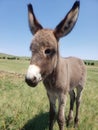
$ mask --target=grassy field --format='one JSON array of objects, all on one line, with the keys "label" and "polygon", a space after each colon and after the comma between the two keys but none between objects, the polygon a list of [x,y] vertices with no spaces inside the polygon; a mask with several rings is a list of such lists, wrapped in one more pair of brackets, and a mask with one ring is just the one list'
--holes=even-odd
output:
[{"label": "grassy field", "polygon": [[[0,59],[0,130],[48,130],[48,115],[49,105],[45,89],[42,83],[39,84],[36,88],[32,88],[28,87],[24,81],[25,74],[28,66],[29,65],[29,61],[23,60],[14,60]],[[88,66],[87,69],[87,80],[83,94],[81,107],[80,110],[80,121],[79,126],[76,130],[98,130],[98,66],[96,65],[94,66]],[[69,104],[69,99],[68,99],[65,111],[66,115],[68,114]],[[65,130],[75,130],[72,125],[68,128],[65,127]],[[55,122],[54,129],[54,130],[58,130],[58,126]]]}]

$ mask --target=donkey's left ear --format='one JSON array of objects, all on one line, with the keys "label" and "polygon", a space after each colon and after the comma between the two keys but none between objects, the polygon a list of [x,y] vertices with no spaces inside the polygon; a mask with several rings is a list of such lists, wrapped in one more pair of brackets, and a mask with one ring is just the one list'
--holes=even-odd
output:
[{"label": "donkey's left ear", "polygon": [[34,13],[33,8],[31,4],[28,4],[28,16],[29,26],[32,34],[34,34],[39,30],[43,28],[41,24],[40,24],[36,18],[35,14]]},{"label": "donkey's left ear", "polygon": [[73,28],[76,22],[78,17],[79,11],[80,2],[78,1],[76,1],[73,6],[72,8],[64,18],[56,27],[54,31],[54,35],[55,35],[58,40],[59,38],[64,36],[68,34]]}]

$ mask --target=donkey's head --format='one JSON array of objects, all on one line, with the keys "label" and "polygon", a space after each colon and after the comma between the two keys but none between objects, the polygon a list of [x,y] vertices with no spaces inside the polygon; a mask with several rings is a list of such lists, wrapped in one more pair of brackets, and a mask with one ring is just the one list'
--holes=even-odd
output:
[{"label": "donkey's head", "polygon": [[79,11],[79,1],[76,1],[73,6],[72,8],[64,18],[56,27],[54,30],[46,29],[45,30],[42,26],[37,20],[34,14],[33,9],[31,4],[28,5],[28,16],[30,29],[32,33],[34,36],[30,46],[30,49],[32,53],[31,62],[30,60],[30,65],[27,72],[26,79],[25,79],[28,85],[34,87],[42,80],[44,80],[47,76],[51,74],[56,67],[59,59],[59,55],[58,42],[60,38],[68,34],[73,28],[77,20]]}]

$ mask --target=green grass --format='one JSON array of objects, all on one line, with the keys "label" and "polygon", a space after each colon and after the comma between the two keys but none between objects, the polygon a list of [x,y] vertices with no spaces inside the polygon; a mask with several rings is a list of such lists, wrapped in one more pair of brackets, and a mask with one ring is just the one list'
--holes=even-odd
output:
[{"label": "green grass", "polygon": [[[48,99],[46,94],[46,90],[41,82],[37,87],[33,88],[28,87],[24,81],[24,75],[29,64],[29,61],[21,60],[6,60],[0,59],[0,130],[48,130],[48,122],[49,112],[48,114],[49,106]],[[76,130],[98,130],[98,67],[96,66],[87,67],[87,80],[84,91],[83,93],[81,106],[80,111],[80,119],[79,126]],[[69,102],[69,98],[65,109],[66,115],[68,114]],[[65,130],[75,130],[72,125],[68,128],[65,127]],[[54,129],[54,130],[58,130],[58,126],[55,122]]]},{"label": "green grass", "polygon": [[25,60],[10,60],[4,59],[0,59],[0,70],[7,71],[7,72],[11,72],[22,73],[22,74],[26,73],[29,63],[29,61]]}]

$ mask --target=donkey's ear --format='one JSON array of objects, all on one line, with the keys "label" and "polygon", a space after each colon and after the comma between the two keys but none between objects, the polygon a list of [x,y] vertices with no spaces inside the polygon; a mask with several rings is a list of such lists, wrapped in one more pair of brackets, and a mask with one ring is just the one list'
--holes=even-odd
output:
[{"label": "donkey's ear", "polygon": [[73,28],[76,22],[78,17],[79,11],[80,2],[78,1],[76,1],[71,9],[61,22],[57,25],[54,31],[54,34],[58,40],[59,38],[64,36],[68,34]]},{"label": "donkey's ear", "polygon": [[36,18],[34,14],[34,12],[31,4],[28,4],[28,16],[29,26],[32,33],[33,34],[34,34],[39,30],[43,28],[39,23]]}]

